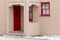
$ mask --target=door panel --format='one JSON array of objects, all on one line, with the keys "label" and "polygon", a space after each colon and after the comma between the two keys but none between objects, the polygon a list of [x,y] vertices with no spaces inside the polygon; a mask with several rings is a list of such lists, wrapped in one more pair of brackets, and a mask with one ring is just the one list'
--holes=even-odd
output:
[{"label": "door panel", "polygon": [[20,31],[21,29],[21,6],[19,5],[14,5],[13,8],[14,12],[13,10],[14,14],[14,31]]}]

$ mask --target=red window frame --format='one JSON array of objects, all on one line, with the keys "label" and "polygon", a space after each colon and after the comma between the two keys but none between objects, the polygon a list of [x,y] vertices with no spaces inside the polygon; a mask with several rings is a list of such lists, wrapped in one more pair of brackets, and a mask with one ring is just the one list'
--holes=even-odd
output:
[{"label": "red window frame", "polygon": [[[33,20],[33,5],[31,6],[29,8],[29,22],[32,22]],[[31,7],[31,11],[30,8]]]},{"label": "red window frame", "polygon": [[[41,16],[50,16],[50,2],[41,2]],[[46,9],[42,9],[43,5],[44,4],[48,4],[48,9],[44,8]],[[43,10],[49,10],[49,13],[48,14],[44,13],[43,14]]]}]

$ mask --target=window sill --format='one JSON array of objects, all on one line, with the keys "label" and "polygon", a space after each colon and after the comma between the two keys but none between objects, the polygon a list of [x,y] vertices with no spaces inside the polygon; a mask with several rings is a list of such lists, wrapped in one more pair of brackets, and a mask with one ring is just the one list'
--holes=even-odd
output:
[{"label": "window sill", "polygon": [[50,15],[40,15],[40,17],[50,17]]}]

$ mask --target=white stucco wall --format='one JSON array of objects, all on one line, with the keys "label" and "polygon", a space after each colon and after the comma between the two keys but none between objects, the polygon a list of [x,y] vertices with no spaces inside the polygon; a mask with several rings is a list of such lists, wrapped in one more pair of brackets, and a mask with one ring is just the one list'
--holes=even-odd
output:
[{"label": "white stucco wall", "polygon": [[[60,35],[60,31],[59,30],[60,30],[60,6],[59,6],[60,0],[37,0],[37,1],[36,0],[33,0],[34,2],[40,2],[36,4],[39,4],[39,6],[38,7],[39,9],[38,9],[38,12],[37,12],[38,14],[37,15],[39,15],[37,17],[38,18],[38,22],[35,22],[35,23],[33,22],[33,23],[31,23],[29,22],[29,14],[28,14],[29,13],[29,10],[28,9],[30,8],[28,6],[29,5],[29,1],[31,2],[32,0],[31,1],[30,0],[29,1],[28,0],[2,0],[0,1],[0,34],[6,34],[8,31],[7,27],[11,27],[9,25],[12,25],[12,24],[9,24],[9,21],[8,20],[10,19],[8,18],[10,14],[9,13],[8,9],[9,7],[8,7],[8,2],[12,2],[13,1],[13,2],[23,2],[24,3],[24,34],[26,34],[26,35],[32,35],[35,34],[35,32],[37,32],[36,34],[40,34],[40,35]],[[41,10],[40,10],[41,8],[40,8],[41,7],[40,4],[41,2],[50,2],[50,16],[49,17],[45,17],[45,16],[40,16],[41,13]],[[38,27],[36,27],[37,25]],[[32,29],[30,30],[30,28]],[[38,24],[38,23],[40,23]],[[32,24],[34,24],[32,25]],[[36,24],[36,26],[35,25]],[[36,24],[37,23],[37,24]],[[35,26],[35,27],[34,26]],[[36,29],[37,28],[37,29]],[[36,29],[36,30],[35,30]],[[38,30],[37,29],[38,29]],[[36,30],[37,30],[37,31]]]},{"label": "white stucco wall", "polygon": [[6,33],[7,23],[7,0],[1,0],[0,3],[0,34],[5,34]]}]

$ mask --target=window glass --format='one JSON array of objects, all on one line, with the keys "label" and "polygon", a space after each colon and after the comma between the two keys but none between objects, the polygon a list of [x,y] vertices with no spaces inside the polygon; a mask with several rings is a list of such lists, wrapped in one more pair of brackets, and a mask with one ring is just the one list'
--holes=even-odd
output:
[{"label": "window glass", "polygon": [[45,10],[45,13],[48,14],[49,14],[49,10]]},{"label": "window glass", "polygon": [[47,4],[45,4],[45,8],[48,9],[49,7],[49,5]]},{"label": "window glass", "polygon": [[45,9],[45,4],[43,4],[42,9]]}]

